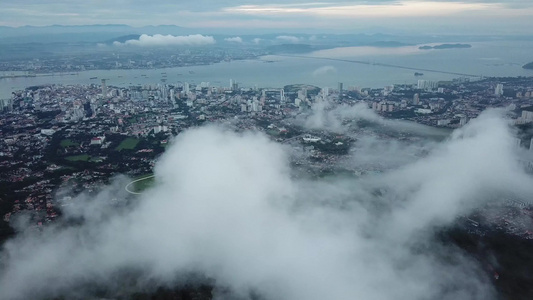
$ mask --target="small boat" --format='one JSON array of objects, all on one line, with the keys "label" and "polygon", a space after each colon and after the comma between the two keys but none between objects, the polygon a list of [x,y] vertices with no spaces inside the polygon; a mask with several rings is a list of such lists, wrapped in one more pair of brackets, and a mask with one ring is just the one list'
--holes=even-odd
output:
[{"label": "small boat", "polygon": [[415,71],[414,76],[422,76],[425,74],[417,72],[416,72]]},{"label": "small boat", "polygon": [[94,80],[98,78],[99,77],[92,77],[89,79]]}]

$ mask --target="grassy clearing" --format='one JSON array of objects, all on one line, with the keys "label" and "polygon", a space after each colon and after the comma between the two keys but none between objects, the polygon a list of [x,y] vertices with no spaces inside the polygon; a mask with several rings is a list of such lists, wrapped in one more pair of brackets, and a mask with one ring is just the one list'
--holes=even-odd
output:
[{"label": "grassy clearing", "polygon": [[148,175],[144,175],[137,178],[136,179],[136,180],[140,180],[134,183],[132,189],[133,192],[139,193],[153,186],[155,181],[155,178],[153,177],[153,173]]},{"label": "grassy clearing", "polygon": [[118,151],[120,151],[123,149],[128,149],[130,150],[135,149],[135,148],[139,142],[139,139],[129,137],[125,139],[116,147],[117,152]]},{"label": "grassy clearing", "polygon": [[83,154],[81,155],[71,156],[65,157],[66,160],[73,161],[88,161],[90,158],[91,157],[87,154]]},{"label": "grassy clearing", "polygon": [[79,144],[69,139],[63,139],[62,141],[61,139],[60,145],[61,147],[66,148],[72,146],[79,146]]}]

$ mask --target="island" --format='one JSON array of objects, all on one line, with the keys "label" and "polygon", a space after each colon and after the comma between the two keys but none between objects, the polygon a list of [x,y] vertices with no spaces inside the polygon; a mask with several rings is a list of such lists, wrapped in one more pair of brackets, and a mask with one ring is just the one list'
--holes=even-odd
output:
[{"label": "island", "polygon": [[531,63],[528,63],[521,67],[524,69],[526,69],[533,70],[533,62],[529,62]]},{"label": "island", "polygon": [[463,48],[470,48],[473,46],[469,44],[462,44],[456,43],[458,44],[441,44],[433,46],[427,46],[429,45],[421,46],[418,48],[422,50],[439,49],[444,49]]}]

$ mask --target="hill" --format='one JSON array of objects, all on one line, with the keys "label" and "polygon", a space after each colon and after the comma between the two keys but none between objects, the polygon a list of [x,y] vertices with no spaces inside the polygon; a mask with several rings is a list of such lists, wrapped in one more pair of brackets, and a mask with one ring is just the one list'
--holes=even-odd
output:
[{"label": "hill", "polygon": [[521,68],[525,69],[529,69],[533,70],[533,62],[531,62],[526,64]]},{"label": "hill", "polygon": [[457,43],[459,44],[443,44],[432,46],[421,46],[418,48],[422,50],[437,49],[445,49],[464,48],[470,48],[473,46],[469,44],[461,44]]}]

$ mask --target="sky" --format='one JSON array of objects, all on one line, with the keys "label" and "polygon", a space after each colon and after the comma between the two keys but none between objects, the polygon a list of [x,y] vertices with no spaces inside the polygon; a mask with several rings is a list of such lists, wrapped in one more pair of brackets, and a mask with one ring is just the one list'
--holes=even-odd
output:
[{"label": "sky", "polygon": [[227,1],[229,0],[180,1],[152,0],[148,6],[145,1],[133,0],[52,0],[48,1],[36,0],[2,0],[0,4],[0,25],[9,26],[33,25],[38,26],[50,25],[125,24],[138,27],[149,25],[176,25],[194,28],[262,29],[292,31],[301,31],[316,29],[325,32],[360,30],[371,28],[393,28],[397,30],[432,33],[461,33],[467,32],[490,34],[525,34],[532,33],[533,23],[533,1],[515,0],[469,0],[459,1],[441,0],[429,1],[407,0],[349,1],[317,1],[301,0],[281,1],[245,0]]}]

